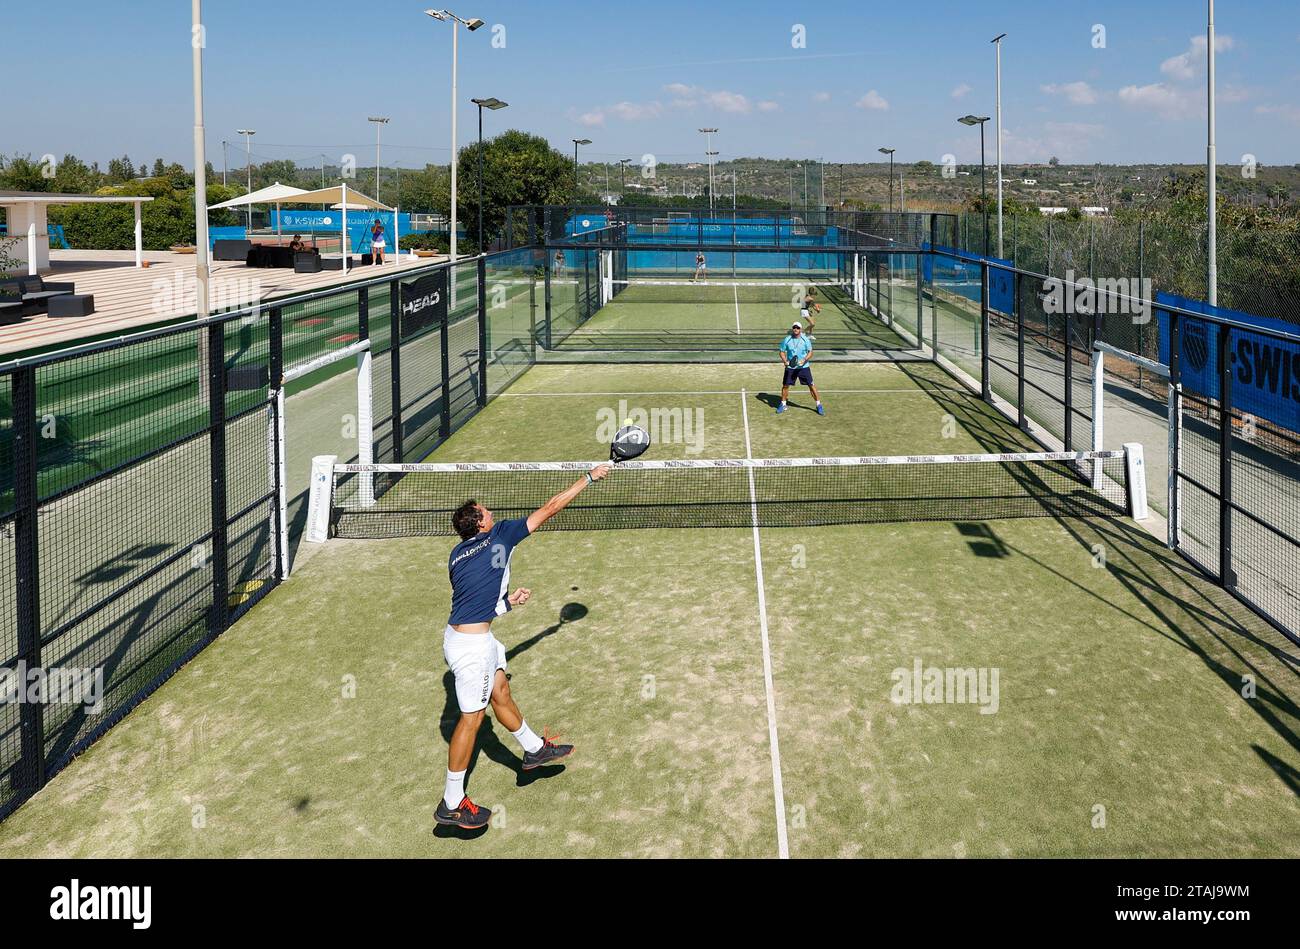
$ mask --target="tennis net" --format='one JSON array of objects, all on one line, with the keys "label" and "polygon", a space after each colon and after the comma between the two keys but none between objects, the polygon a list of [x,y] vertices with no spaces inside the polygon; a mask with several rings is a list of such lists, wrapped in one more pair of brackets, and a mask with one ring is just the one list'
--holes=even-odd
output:
[{"label": "tennis net", "polygon": [[[621,463],[607,478],[584,491],[546,527],[575,530],[692,527],[792,527],[913,521],[958,521],[1032,517],[1116,517],[1146,506],[1133,492],[1141,471],[1130,479],[1131,460],[1125,451],[980,455],[659,461]],[[452,534],[451,513],[468,499],[476,499],[501,519],[527,516],[593,466],[591,462],[487,464],[335,465],[329,510],[336,537],[369,538]]]},{"label": "tennis net", "polygon": [[855,304],[852,282],[834,282],[795,278],[776,280],[665,280],[639,279],[615,280],[611,282],[613,299],[623,303],[686,304],[690,305],[713,304],[725,305],[770,303],[787,305],[797,308],[808,293],[823,304]]}]

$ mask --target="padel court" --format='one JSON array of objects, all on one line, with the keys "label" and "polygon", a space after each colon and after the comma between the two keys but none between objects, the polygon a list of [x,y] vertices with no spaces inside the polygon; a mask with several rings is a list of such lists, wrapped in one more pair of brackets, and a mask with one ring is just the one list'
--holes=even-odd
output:
[{"label": "padel court", "polygon": [[[900,465],[890,491],[917,515],[878,523],[769,528],[746,493],[691,492],[690,468],[655,475],[684,477],[655,529],[542,530],[517,549],[511,575],[534,599],[493,626],[508,650],[513,692],[531,725],[559,732],[578,749],[563,765],[524,774],[513,740],[486,717],[466,790],[495,813],[489,833],[432,832],[456,707],[440,644],[449,604],[447,535],[332,540],[0,826],[0,856],[722,856],[1297,856],[1300,842],[1300,689],[1294,645],[1120,510],[1088,516],[1046,502],[1034,516],[993,517],[930,490],[929,480]],[[923,362],[815,363],[828,415],[817,416],[804,389],[778,417],[779,366],[757,365],[534,365],[440,446],[429,463],[598,461],[614,425],[643,412],[658,461],[1035,452],[1040,446],[937,366]],[[827,484],[812,469],[789,467],[767,509],[817,507]],[[689,527],[692,505],[722,502],[736,511],[735,527]]]}]

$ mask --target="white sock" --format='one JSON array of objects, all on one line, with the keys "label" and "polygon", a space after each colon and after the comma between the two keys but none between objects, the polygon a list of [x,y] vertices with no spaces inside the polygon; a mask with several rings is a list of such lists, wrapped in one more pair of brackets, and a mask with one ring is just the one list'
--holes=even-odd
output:
[{"label": "white sock", "polygon": [[512,732],[513,737],[518,741],[522,748],[527,753],[535,753],[543,747],[543,741],[529,727],[526,722],[521,722],[521,726],[518,731]]},{"label": "white sock", "polygon": [[816,405],[821,406],[822,404],[821,399],[817,400]]},{"label": "white sock", "polygon": [[454,809],[459,806],[464,797],[464,786],[466,771],[453,772],[448,769],[444,794],[444,801],[448,808]]}]

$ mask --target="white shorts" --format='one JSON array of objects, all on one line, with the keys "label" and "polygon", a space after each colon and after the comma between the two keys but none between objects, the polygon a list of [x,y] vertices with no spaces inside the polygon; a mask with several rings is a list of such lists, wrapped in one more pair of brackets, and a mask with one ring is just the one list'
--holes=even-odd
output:
[{"label": "white shorts", "polygon": [[381,251],[386,248],[386,243],[383,239],[379,239],[372,242],[372,249]]},{"label": "white shorts", "polygon": [[490,632],[481,634],[461,633],[448,626],[444,630],[444,657],[455,678],[455,686],[459,708],[462,713],[482,711],[488,706],[497,668],[506,671],[507,665],[505,647],[495,639]]},{"label": "white shorts", "polygon": [[810,320],[811,316],[809,309],[803,307],[800,311],[800,316],[802,320],[806,321]]}]

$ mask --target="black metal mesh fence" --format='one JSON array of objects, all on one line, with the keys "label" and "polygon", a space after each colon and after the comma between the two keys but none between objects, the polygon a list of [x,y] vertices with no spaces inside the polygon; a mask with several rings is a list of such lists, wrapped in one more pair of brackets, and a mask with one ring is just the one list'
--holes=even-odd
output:
[{"label": "black metal mesh fence", "polygon": [[[40,701],[0,701],[0,817],[9,812],[273,588],[282,574],[280,492],[278,391],[286,369],[301,368],[301,385],[357,372],[353,350],[369,341],[375,461],[420,461],[534,360],[540,258],[531,250],[406,272],[352,286],[95,346],[78,354],[38,356],[0,366],[0,601],[0,663],[9,682],[19,670],[41,670],[42,681],[65,689]],[[447,318],[402,319],[402,287],[439,270],[449,273]],[[505,296],[488,300],[492,280],[505,286]]]}]

